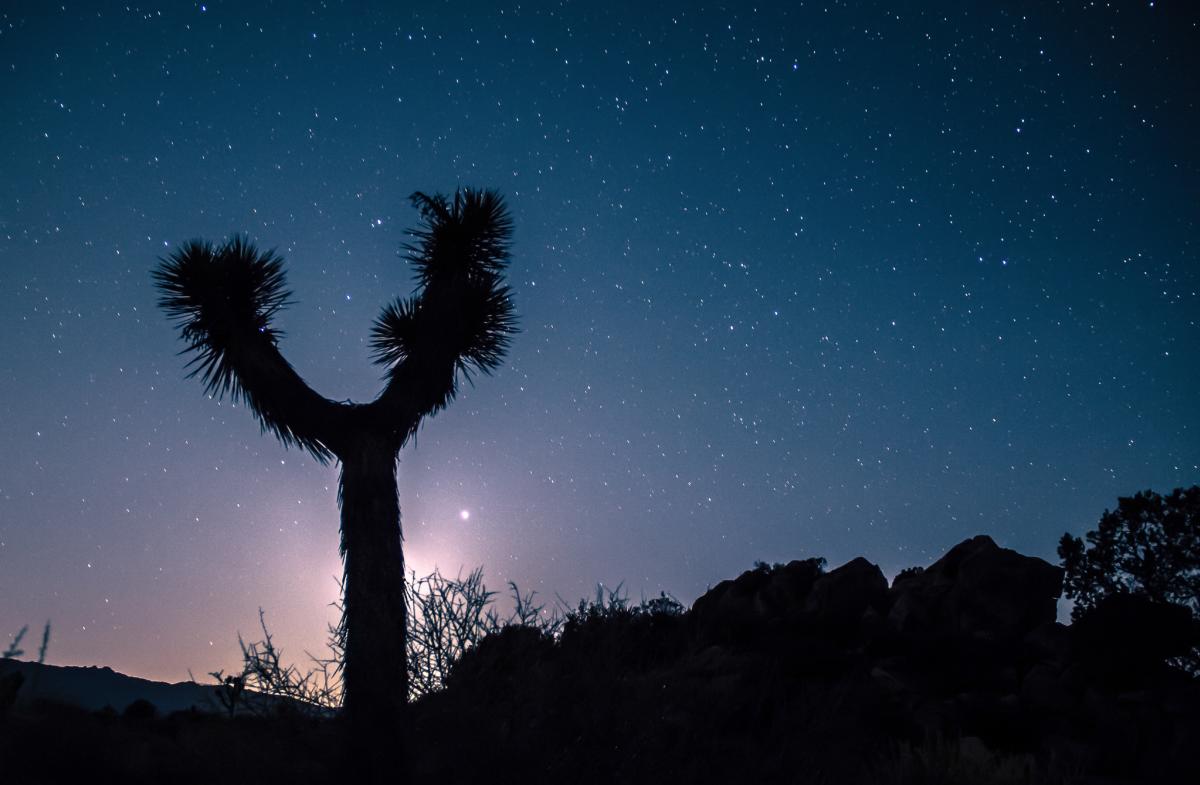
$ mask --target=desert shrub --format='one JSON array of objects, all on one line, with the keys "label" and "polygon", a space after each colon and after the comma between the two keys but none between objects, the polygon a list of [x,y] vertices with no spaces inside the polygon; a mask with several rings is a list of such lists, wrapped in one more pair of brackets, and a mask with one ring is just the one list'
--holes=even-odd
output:
[{"label": "desert shrub", "polygon": [[621,583],[614,589],[609,589],[601,585],[597,585],[594,599],[590,601],[581,599],[576,607],[566,611],[562,621],[562,637],[567,638],[580,634],[587,628],[607,623],[628,621],[636,619],[658,620],[679,617],[684,613],[684,606],[677,600],[664,592],[658,597],[649,599],[643,598],[637,605],[631,603]]},{"label": "desert shrub", "polygon": [[[410,701],[442,690],[455,664],[487,638],[510,628],[524,628],[547,640],[562,639],[567,647],[586,647],[592,655],[631,656],[645,665],[676,653],[683,640],[683,605],[666,593],[632,604],[620,585],[610,590],[598,585],[594,600],[582,600],[573,609],[560,600],[554,609],[537,602],[536,592],[523,592],[510,580],[506,611],[498,608],[497,593],[486,588],[482,568],[450,578],[436,570],[420,579],[414,573],[405,584],[409,618],[407,650]],[[260,638],[250,641],[238,634],[242,662],[239,672],[213,671],[213,702],[223,713],[268,716],[289,712],[311,717],[331,716],[341,707],[344,628],[336,623],[328,628],[327,652],[321,657],[307,652],[308,667],[286,662],[267,625],[264,612],[260,609]]]},{"label": "desert shrub", "polygon": [[262,716],[296,713],[308,717],[330,716],[342,705],[342,669],[344,646],[344,630],[340,624],[328,626],[328,654],[321,658],[308,653],[310,665],[305,671],[295,664],[284,664],[282,650],[277,647],[265,621],[265,612],[260,608],[259,617],[262,639],[247,643],[239,632],[238,641],[242,656],[241,673],[227,675],[221,669],[210,673],[216,683],[214,699],[229,716],[242,712]]},{"label": "desert shrub", "polygon": [[652,599],[643,599],[637,604],[632,603],[619,584],[614,590],[598,585],[593,601],[581,600],[574,609],[566,611],[559,636],[562,650],[570,655],[582,655],[593,662],[616,666],[648,667],[678,654],[685,641],[684,606],[665,592]]},{"label": "desert shrub", "polygon": [[[506,613],[497,608],[496,593],[486,588],[481,567],[464,576],[446,577],[437,570],[419,579],[414,573],[405,586],[409,621],[407,648],[410,701],[442,689],[453,665],[486,637],[510,626],[529,627],[550,638],[558,635],[564,622],[564,612],[537,603],[535,592],[521,592],[515,584],[509,581],[510,607]],[[308,667],[286,662],[265,621],[265,613],[260,609],[261,638],[247,642],[239,632],[238,639],[242,659],[240,671],[231,673],[220,670],[209,673],[214,681],[213,703],[228,716],[243,713],[262,716],[290,712],[309,717],[332,716],[342,705],[345,629],[340,623],[329,625],[326,654],[319,656],[307,652]]]},{"label": "desert shrub", "polygon": [[548,611],[544,605],[536,603],[536,592],[522,593],[514,582],[507,582],[512,606],[506,615],[496,608],[496,592],[488,590],[484,582],[482,567],[478,567],[464,577],[449,578],[436,571],[420,579],[413,575],[407,583],[407,597],[409,618],[408,657],[410,699],[416,699],[442,689],[453,665],[486,637],[510,626],[530,627],[549,637],[557,635],[563,623],[563,615],[557,610]]}]

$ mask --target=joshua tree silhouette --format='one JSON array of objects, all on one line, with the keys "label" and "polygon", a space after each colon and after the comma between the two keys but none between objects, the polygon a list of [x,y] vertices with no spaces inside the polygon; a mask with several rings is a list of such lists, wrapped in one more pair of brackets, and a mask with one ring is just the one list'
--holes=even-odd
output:
[{"label": "joshua tree silhouette", "polygon": [[502,278],[509,259],[512,223],[502,197],[494,191],[462,189],[451,199],[417,193],[411,199],[423,220],[404,249],[416,276],[416,295],[387,304],[372,328],[374,361],[387,367],[386,386],[375,400],[366,404],[332,402],[313,391],[279,352],[272,317],[290,302],[282,259],[272,251],[261,252],[240,236],[218,246],[198,240],[182,244],[152,272],[161,296],[159,303],[181,332],[192,375],[200,375],[207,393],[245,402],[262,425],[288,447],[301,447],[321,462],[340,461],[341,551],[344,564],[344,710],[356,739],[384,741],[393,776],[407,686],[403,553],[396,479],[397,455],[424,418],[447,406],[457,393],[460,378],[470,381],[473,369],[489,374],[501,364],[516,326],[509,291]]}]

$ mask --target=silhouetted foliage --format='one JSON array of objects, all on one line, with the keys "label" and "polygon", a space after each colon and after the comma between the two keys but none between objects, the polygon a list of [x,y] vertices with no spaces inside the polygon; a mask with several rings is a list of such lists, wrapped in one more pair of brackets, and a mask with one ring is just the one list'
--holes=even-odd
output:
[{"label": "silhouetted foliage", "polygon": [[1065,572],[1064,592],[1075,602],[1073,617],[1077,619],[1107,596],[1119,593],[1140,595],[1156,601],[1184,605],[1195,615],[1200,615],[1200,485],[1177,490],[1166,496],[1148,490],[1129,497],[1120,498],[1116,510],[1105,510],[1096,529],[1086,533],[1085,539],[1063,534],[1058,550]]},{"label": "silhouetted foliage", "polygon": [[563,615],[556,610],[547,611],[544,605],[536,603],[536,592],[522,593],[513,581],[508,582],[512,607],[507,614],[502,615],[495,605],[496,592],[488,590],[484,582],[482,567],[478,567],[465,577],[447,578],[437,570],[419,579],[413,574],[406,588],[410,628],[407,650],[408,656],[410,698],[416,699],[442,689],[455,663],[487,637],[511,626],[528,627],[548,636],[557,635],[563,623]]},{"label": "silhouetted foliage", "polygon": [[[509,580],[509,607],[506,613],[497,608],[497,593],[486,588],[481,566],[464,576],[448,578],[436,570],[422,578],[412,574],[405,587],[409,633],[407,641],[409,698],[415,700],[443,689],[454,664],[486,638],[510,627],[533,629],[550,639],[559,635],[566,617],[560,609],[549,609],[536,601],[536,592],[523,592]],[[326,653],[319,657],[307,651],[308,667],[285,661],[282,648],[277,647],[260,608],[260,639],[248,642],[239,632],[238,641],[242,659],[240,671],[228,674],[223,670],[213,671],[213,699],[220,711],[230,717],[248,715],[268,717],[287,711],[311,718],[332,717],[341,709],[343,697],[344,627],[340,624],[329,624]],[[666,596],[643,604],[648,608],[664,608],[663,602],[672,603],[671,612],[680,613],[682,606]]]},{"label": "silhouetted foliage", "polygon": [[565,650],[587,651],[601,667],[638,668],[675,657],[686,643],[686,627],[683,620],[684,606],[668,594],[662,593],[657,597],[632,603],[620,584],[612,590],[598,585],[592,601],[581,600],[575,608],[567,612],[563,622],[559,642]]},{"label": "silhouetted foliage", "polygon": [[[1071,617],[1078,623],[1090,619],[1098,630],[1124,630],[1125,642],[1109,641],[1106,648],[1121,650],[1129,646],[1142,647],[1145,656],[1161,661],[1163,656],[1182,657],[1177,663],[1194,674],[1200,673],[1200,652],[1194,648],[1199,641],[1193,624],[1200,621],[1200,485],[1163,495],[1148,490],[1119,499],[1116,510],[1105,510],[1096,529],[1086,533],[1086,540],[1064,533],[1057,550],[1065,570],[1064,591],[1075,603]],[[1180,624],[1167,608],[1156,607],[1174,605],[1186,610],[1192,617],[1193,625]],[[1139,659],[1130,654],[1120,661]],[[1095,623],[1103,616],[1105,624]]]},{"label": "silhouetted foliage", "polygon": [[[198,240],[185,243],[163,260],[153,274],[161,295],[159,304],[180,330],[192,375],[200,375],[207,393],[245,402],[266,430],[288,447],[299,446],[323,463],[335,458],[340,462],[341,548],[344,564],[342,689],[346,711],[357,730],[351,737],[369,750],[395,734],[407,696],[405,579],[395,472],[397,455],[425,418],[444,408],[457,394],[460,375],[469,381],[472,370],[489,373],[499,366],[516,326],[509,290],[502,278],[510,256],[512,224],[502,198],[496,192],[460,189],[451,198],[414,193],[411,199],[422,220],[405,249],[417,283],[414,295],[386,305],[370,333],[375,362],[387,366],[385,389],[369,404],[331,401],[314,392],[278,352],[280,334],[271,321],[290,301],[282,259],[273,251],[262,252],[240,235],[220,245]],[[365,778],[385,779],[395,757],[390,762],[382,758],[366,764]],[[274,673],[270,647],[247,652]]]},{"label": "silhouetted foliage", "polygon": [[225,674],[223,668],[209,673],[217,682],[213,692],[214,699],[229,717],[233,717],[241,706],[246,685],[246,680],[244,675]]},{"label": "silhouetted foliage", "polygon": [[487,634],[498,628],[490,612],[495,595],[483,583],[482,569],[478,568],[464,577],[448,578],[437,572],[419,579],[412,575],[406,587],[409,611],[408,665],[410,697],[416,698],[441,688],[448,672],[458,658]]},{"label": "silhouetted foliage", "polygon": [[239,632],[238,641],[242,657],[241,673],[226,675],[222,669],[210,673],[216,682],[215,693],[216,701],[229,716],[244,713],[260,716],[275,716],[281,713],[295,713],[314,718],[331,716],[341,707],[343,698],[344,630],[341,624],[330,624],[328,632],[328,654],[321,658],[306,652],[311,664],[306,671],[294,663],[285,663],[282,649],[277,647],[265,621],[265,612],[260,608],[259,617],[262,639],[247,642]]},{"label": "silhouetted foliage", "polygon": [[206,394],[220,397],[227,394],[236,402],[244,402],[259,420],[263,430],[272,432],[286,446],[299,446],[325,464],[334,454],[321,437],[320,417],[333,405],[309,389],[275,347],[283,334],[272,326],[272,319],[291,302],[282,258],[272,250],[261,252],[246,238],[239,235],[218,246],[198,239],[187,242],[170,254],[152,274],[161,293],[158,304],[175,324],[192,357],[188,364],[189,376],[200,376]]}]

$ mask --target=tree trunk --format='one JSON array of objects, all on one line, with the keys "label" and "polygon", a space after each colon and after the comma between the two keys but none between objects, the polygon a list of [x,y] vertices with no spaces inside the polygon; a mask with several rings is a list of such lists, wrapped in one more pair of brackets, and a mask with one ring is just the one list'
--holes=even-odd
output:
[{"label": "tree trunk", "polygon": [[365,782],[398,781],[404,764],[402,720],[407,697],[406,618],[402,540],[396,480],[396,450],[391,444],[365,437],[343,454],[340,486],[342,550],[344,565],[344,621],[345,627],[344,710],[351,736],[351,764]]}]

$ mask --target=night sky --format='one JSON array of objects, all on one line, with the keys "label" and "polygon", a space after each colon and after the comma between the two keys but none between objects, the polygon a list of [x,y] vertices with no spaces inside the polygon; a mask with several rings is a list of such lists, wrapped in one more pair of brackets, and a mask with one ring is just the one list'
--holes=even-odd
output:
[{"label": "night sky", "polygon": [[242,232],[285,255],[297,304],[281,316],[283,353],[318,392],[334,399],[370,400],[382,386],[367,345],[372,319],[413,280],[398,253],[417,217],[407,196],[469,185],[502,190],[516,220],[511,282],[522,327],[506,365],[425,424],[399,465],[408,564],[419,573],[482,566],[495,589],[510,579],[553,603],[621,582],[633,597],[667,591],[685,602],[754,563],[824,555],[833,566],[862,553],[891,575],[981,531],[1007,546],[1052,559],[1059,535],[1089,529],[1118,496],[1200,482],[1200,240],[1200,14],[1191,2],[921,3],[387,3],[3,3],[0,31],[0,637],[53,620],[52,664],[98,664],[171,682],[236,663],[236,632],[254,633],[260,605],[287,657],[319,649],[338,589],[337,469],[280,446],[240,406],[205,398],[157,301],[149,270],[182,240]]}]

